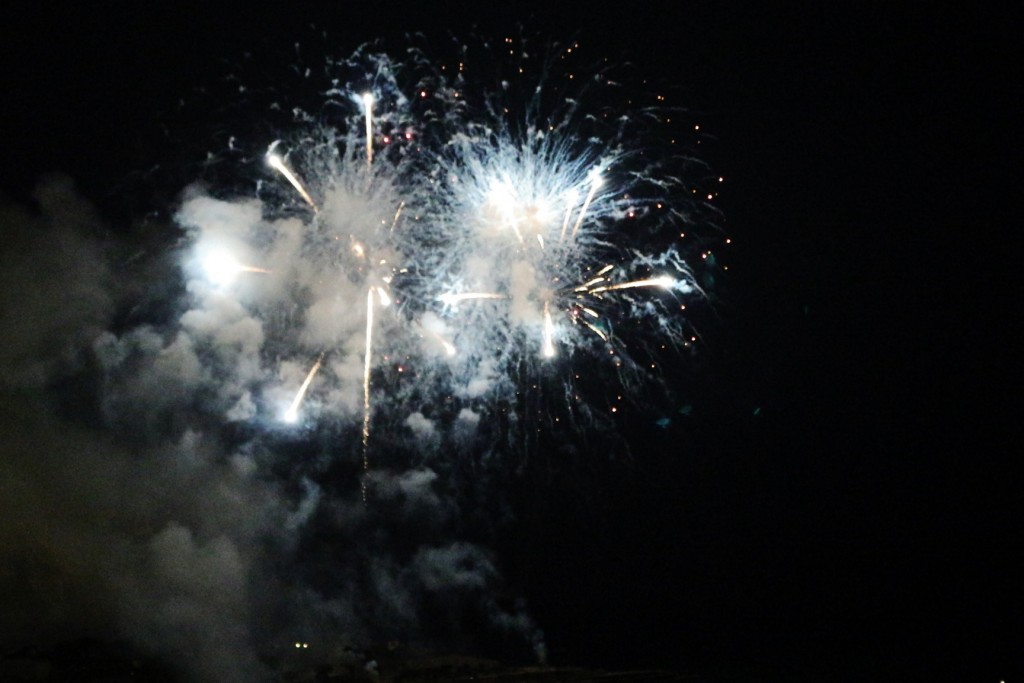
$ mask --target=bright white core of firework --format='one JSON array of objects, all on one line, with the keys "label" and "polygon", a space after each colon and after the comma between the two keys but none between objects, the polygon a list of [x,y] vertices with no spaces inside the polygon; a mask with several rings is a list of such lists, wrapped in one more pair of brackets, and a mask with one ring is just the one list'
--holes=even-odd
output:
[{"label": "bright white core of firework", "polygon": [[[491,120],[484,135],[453,125],[437,149],[404,148],[403,156],[392,154],[399,140],[416,139],[407,97],[390,81],[377,79],[373,94],[337,87],[339,101],[351,109],[346,129],[270,145],[265,160],[292,189],[277,195],[302,211],[274,220],[275,207],[251,200],[218,204],[209,198],[184,206],[179,221],[198,230],[197,251],[223,237],[241,248],[233,252],[255,266],[243,265],[229,250],[211,249],[199,259],[207,280],[222,288],[244,271],[275,273],[252,287],[236,288],[238,317],[248,311],[260,343],[274,341],[276,372],[263,356],[246,362],[250,389],[286,423],[298,423],[308,394],[318,412],[348,417],[362,413],[364,453],[376,403],[387,404],[393,397],[374,394],[375,368],[388,367],[417,383],[422,396],[438,395],[468,402],[519,396],[512,368],[539,362],[565,369],[559,358],[612,358],[615,369],[625,362],[629,345],[614,326],[643,319],[670,343],[683,336],[678,297],[699,291],[686,263],[673,246],[648,250],[642,239],[625,239],[633,214],[650,214],[682,187],[678,177],[650,178],[643,167],[631,167],[620,146],[603,146],[598,138],[575,139],[570,125],[556,133],[529,127],[522,133]],[[636,185],[647,183],[646,199],[631,198]],[[224,301],[212,299],[204,305],[231,308]],[[664,194],[652,199],[652,186]]]}]

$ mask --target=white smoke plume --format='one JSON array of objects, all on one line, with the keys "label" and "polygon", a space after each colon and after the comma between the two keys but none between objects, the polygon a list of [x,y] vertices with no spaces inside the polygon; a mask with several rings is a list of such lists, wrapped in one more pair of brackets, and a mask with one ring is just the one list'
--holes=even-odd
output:
[{"label": "white smoke plume", "polygon": [[[428,467],[372,473],[377,497],[370,507],[335,489],[325,493],[315,479],[323,476],[329,454],[312,453],[321,462],[305,467],[288,462],[289,439],[255,433],[245,426],[258,416],[261,385],[287,383],[305,372],[265,367],[263,324],[234,299],[190,276],[190,264],[184,263],[188,305],[167,323],[116,329],[115,313],[125,297],[115,274],[120,265],[96,213],[65,178],[52,178],[39,185],[36,208],[4,203],[0,209],[8,240],[1,251],[4,344],[0,393],[0,548],[0,641],[6,649],[86,635],[127,641],[174,664],[195,680],[250,681],[273,677],[267,657],[299,637],[323,651],[343,641],[361,648],[390,639],[442,646],[463,637],[456,622],[435,630],[444,637],[431,641],[424,607],[446,595],[463,595],[496,629],[527,644],[537,631],[522,611],[506,614],[488,602],[487,593],[501,584],[494,566],[488,563],[452,571],[450,586],[444,579],[442,558],[423,566],[415,552],[443,554],[453,541],[447,530],[459,514]],[[408,418],[409,443],[438,444],[433,422],[414,412]],[[358,411],[359,400],[351,390],[347,412],[331,399],[346,396],[344,385],[322,399],[342,415]],[[229,218],[245,212],[221,206],[223,234],[230,234]],[[417,542],[416,530],[425,524],[431,532]]]}]

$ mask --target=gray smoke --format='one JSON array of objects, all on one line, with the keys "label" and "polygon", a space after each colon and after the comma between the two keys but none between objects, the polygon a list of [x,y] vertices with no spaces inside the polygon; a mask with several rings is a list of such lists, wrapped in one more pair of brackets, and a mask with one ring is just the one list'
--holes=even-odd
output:
[{"label": "gray smoke", "polygon": [[[267,658],[298,639],[327,651],[345,642],[361,647],[388,638],[434,645],[474,646],[463,622],[468,615],[502,638],[514,638],[542,652],[539,633],[520,604],[508,609],[498,603],[503,580],[490,552],[455,533],[462,513],[435,466],[445,438],[462,450],[468,448],[481,416],[465,408],[446,438],[436,420],[414,409],[394,431],[401,452],[418,454],[407,463],[372,472],[373,506],[363,505],[355,485],[358,435],[343,426],[288,435],[258,422],[260,401],[275,402],[294,388],[308,369],[297,362],[266,363],[264,324],[241,302],[203,284],[180,254],[116,239],[67,178],[53,177],[39,184],[32,207],[0,203],[0,330],[0,445],[0,645],[12,647],[85,635],[125,639],[184,668],[195,680],[252,681],[270,677]],[[352,299],[329,293],[311,276],[306,285],[320,300],[297,335],[308,345],[342,338],[357,347],[364,313]],[[201,212],[207,240],[242,243],[238,231],[260,221],[243,206],[194,197],[184,203],[180,223],[193,226]],[[329,368],[337,385],[320,397],[326,413],[350,418],[360,410],[358,355],[350,352]],[[287,250],[299,248],[283,233],[270,236],[286,264]],[[266,301],[282,295],[268,279],[259,295]],[[179,295],[162,278],[178,272]],[[182,259],[182,270],[166,268],[168,258]],[[268,396],[258,397],[256,386],[269,386]],[[283,222],[266,228],[286,232]]]}]

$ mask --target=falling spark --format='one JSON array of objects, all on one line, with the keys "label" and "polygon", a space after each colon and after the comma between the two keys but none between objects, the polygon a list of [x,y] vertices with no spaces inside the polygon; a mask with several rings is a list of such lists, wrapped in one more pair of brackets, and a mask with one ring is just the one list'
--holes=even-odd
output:
[{"label": "falling spark", "polygon": [[271,151],[266,157],[268,164],[283,175],[301,196],[304,200],[316,213],[320,210],[302,183],[285,164],[281,156]]},{"label": "falling spark", "polygon": [[456,347],[437,332],[429,329],[420,325],[419,329],[423,332],[427,333],[440,343],[449,357],[454,357],[457,353]]},{"label": "falling spark", "polygon": [[443,294],[437,297],[437,300],[448,305],[453,305],[459,302],[467,300],[494,299],[508,299],[508,296],[500,293],[478,292],[457,293],[459,294],[449,293]]},{"label": "falling spark", "polygon": [[394,231],[399,219],[402,212],[405,206],[405,200],[401,201],[395,214],[389,231]]},{"label": "falling spark", "polygon": [[576,189],[572,188],[566,192],[566,209],[560,234],[560,241],[564,241],[565,236],[570,219],[572,211],[575,206],[578,199],[578,193]]},{"label": "falling spark", "polygon": [[372,109],[374,101],[374,96],[368,92],[363,94],[362,98],[365,114],[366,142],[366,154],[368,166],[372,164],[373,156],[372,119]]},{"label": "falling spark", "polygon": [[591,185],[585,200],[571,234],[571,238],[575,239],[576,235],[584,220],[587,212],[594,198],[596,191],[603,183],[599,168],[594,168],[589,175]]},{"label": "falling spark", "polygon": [[583,320],[583,324],[592,331],[604,341],[607,342],[608,338],[606,334],[600,329],[588,321]]},{"label": "falling spark", "polygon": [[310,370],[289,407],[282,415],[283,421],[293,424],[298,421],[299,409],[311,383],[321,366],[325,353],[322,352]]},{"label": "falling spark", "polygon": [[555,349],[553,341],[554,326],[550,312],[550,305],[548,301],[544,301],[544,337],[542,349],[543,356],[547,358],[551,358],[555,356]]},{"label": "falling spark", "polygon": [[585,291],[592,293],[598,293],[602,292],[634,288],[649,287],[661,287],[667,289],[671,288],[677,281],[669,276],[661,276],[654,278],[646,279],[593,288]]},{"label": "falling spark", "polygon": [[583,284],[575,288],[575,291],[582,292],[588,291],[591,286],[601,282],[605,281],[605,278],[600,276],[594,278]]}]

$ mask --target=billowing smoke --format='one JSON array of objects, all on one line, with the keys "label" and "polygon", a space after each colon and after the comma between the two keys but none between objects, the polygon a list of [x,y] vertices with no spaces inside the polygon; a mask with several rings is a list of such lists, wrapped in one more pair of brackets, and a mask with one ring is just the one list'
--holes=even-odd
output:
[{"label": "billowing smoke", "polygon": [[[262,322],[225,293],[188,278],[189,264],[185,258],[186,305],[165,321],[121,328],[118,312],[138,306],[136,286],[124,286],[118,278],[138,276],[139,263],[126,264],[95,212],[64,177],[41,182],[32,208],[5,202],[1,210],[6,241],[1,252],[3,319],[0,488],[0,642],[7,648],[86,635],[125,639],[180,666],[200,680],[259,680],[271,674],[265,659],[298,639],[324,651],[344,643],[358,649],[391,639],[441,647],[479,647],[463,621],[469,612],[498,638],[528,651],[540,635],[522,607],[499,607],[502,579],[488,551],[453,535],[460,513],[429,465],[371,472],[374,500],[364,506],[352,486],[325,490],[316,481],[328,477],[334,457],[347,458],[342,429],[337,448],[307,445],[307,437],[254,428],[261,386],[300,381],[305,368],[266,368]],[[404,426],[409,449],[436,455],[440,438],[432,421],[413,411]],[[360,367],[345,375],[352,381],[319,399],[343,415],[359,414]],[[245,208],[222,207],[223,234],[230,234],[230,216],[245,215]],[[297,335],[317,333],[315,323]]]}]

